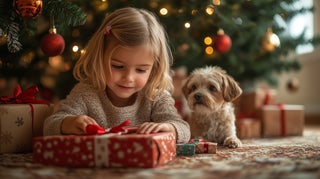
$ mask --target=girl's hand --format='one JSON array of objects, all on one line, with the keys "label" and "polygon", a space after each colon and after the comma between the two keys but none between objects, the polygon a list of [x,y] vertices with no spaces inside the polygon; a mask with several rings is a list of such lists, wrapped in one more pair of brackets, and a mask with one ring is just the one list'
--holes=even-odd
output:
[{"label": "girl's hand", "polygon": [[175,136],[176,134],[176,133],[175,129],[173,125],[169,123],[158,123],[150,122],[146,122],[144,123],[138,127],[137,132],[138,133],[143,134],[147,134],[161,132],[173,132]]},{"label": "girl's hand", "polygon": [[86,126],[89,124],[96,124],[97,126],[97,122],[92,118],[86,115],[81,115],[77,116],[69,116],[65,117],[61,125],[61,132],[62,134],[66,134],[81,135],[86,134]]}]

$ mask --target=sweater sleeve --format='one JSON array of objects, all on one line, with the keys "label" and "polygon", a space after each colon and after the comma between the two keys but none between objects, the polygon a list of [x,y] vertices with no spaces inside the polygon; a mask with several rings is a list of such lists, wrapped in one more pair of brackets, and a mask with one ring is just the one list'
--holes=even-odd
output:
[{"label": "sweater sleeve", "polygon": [[87,112],[85,103],[83,99],[84,94],[87,90],[86,91],[85,85],[79,83],[73,88],[68,96],[64,99],[59,102],[59,105],[56,111],[44,121],[43,132],[44,135],[61,135],[61,126],[63,119],[67,116],[73,115],[86,114]]},{"label": "sweater sleeve", "polygon": [[177,136],[177,143],[187,143],[190,139],[190,127],[188,123],[182,119],[174,105],[174,100],[168,91],[165,91],[165,92],[156,98],[152,107],[151,121],[156,122],[166,122],[171,124],[175,127]]}]

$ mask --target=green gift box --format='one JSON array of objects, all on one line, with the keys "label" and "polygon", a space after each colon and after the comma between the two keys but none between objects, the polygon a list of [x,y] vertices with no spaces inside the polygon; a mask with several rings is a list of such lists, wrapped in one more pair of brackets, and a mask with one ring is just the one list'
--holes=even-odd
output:
[{"label": "green gift box", "polygon": [[176,150],[177,154],[177,156],[191,156],[196,154],[196,146],[199,142],[199,140],[192,140],[194,141],[184,144],[177,144]]}]

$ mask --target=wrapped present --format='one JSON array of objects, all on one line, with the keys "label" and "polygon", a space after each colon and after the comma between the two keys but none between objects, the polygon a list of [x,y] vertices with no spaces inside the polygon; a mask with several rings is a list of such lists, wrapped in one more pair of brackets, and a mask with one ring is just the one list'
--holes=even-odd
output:
[{"label": "wrapped present", "polygon": [[262,136],[265,137],[288,136],[298,135],[302,135],[303,134],[304,122],[304,109],[303,105],[285,105],[282,104],[278,105],[267,105],[263,106],[260,113],[260,117],[262,121]]},{"label": "wrapped present", "polygon": [[239,114],[252,115],[249,117],[254,117],[255,114],[262,106],[267,105],[272,105],[277,104],[276,97],[276,90],[272,89],[266,89],[261,87],[259,88],[255,88],[255,89],[251,91],[247,91],[243,93],[240,97],[238,102],[239,108],[237,112],[237,114]]},{"label": "wrapped present", "polygon": [[237,135],[240,139],[244,139],[259,138],[261,137],[261,121],[260,119],[250,118],[239,118],[241,119],[237,119],[236,123]]},{"label": "wrapped present", "polygon": [[195,151],[196,154],[215,154],[217,151],[217,143],[204,141],[205,142],[198,142],[200,143],[196,144]]},{"label": "wrapped present", "polygon": [[137,167],[150,168],[162,165],[174,159],[176,155],[176,140],[174,134],[170,132],[160,132],[162,133],[142,134],[131,133],[122,135],[115,133],[100,135],[72,136],[74,135],[66,136],[47,136],[34,138],[33,145],[33,155],[34,161],[40,163],[48,165],[68,166],[75,167]]},{"label": "wrapped present", "polygon": [[185,144],[177,144],[176,148],[177,156],[190,156],[195,155],[195,145],[197,144],[193,143],[187,143]]},{"label": "wrapped present", "polygon": [[191,156],[197,154],[215,154],[217,150],[217,143],[205,141],[204,139],[192,139],[188,142],[190,143],[182,144],[177,144],[177,155],[180,156],[180,155],[187,156]]},{"label": "wrapped present", "polygon": [[53,105],[46,102],[34,99],[34,93],[38,92],[37,87],[32,87],[22,93],[20,86],[17,86],[14,93],[14,97],[1,97],[0,102],[0,132],[1,136],[0,147],[0,153],[13,153],[32,152],[32,137],[42,136],[43,127],[43,123],[46,117],[52,114],[53,110]]}]

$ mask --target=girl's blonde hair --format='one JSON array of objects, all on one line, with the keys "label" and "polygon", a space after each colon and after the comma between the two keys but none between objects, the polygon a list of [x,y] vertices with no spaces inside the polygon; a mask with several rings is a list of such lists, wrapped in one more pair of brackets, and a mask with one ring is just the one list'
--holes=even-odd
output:
[{"label": "girl's blonde hair", "polygon": [[[165,90],[172,92],[173,88],[172,81],[170,74],[170,67],[172,63],[172,55],[167,42],[167,35],[163,27],[152,13],[146,10],[129,7],[126,7],[115,11],[108,15],[97,31],[93,35],[89,41],[85,49],[85,53],[79,59],[74,68],[73,73],[75,78],[80,81],[86,81],[92,84],[97,90],[105,90],[107,82],[107,77],[111,76],[110,63],[110,59],[113,52],[118,46],[126,46],[126,47],[143,45],[149,48],[154,57],[154,64],[148,81],[144,89],[146,97],[150,99],[154,99],[159,94]],[[107,29],[111,29],[108,34]]]}]

